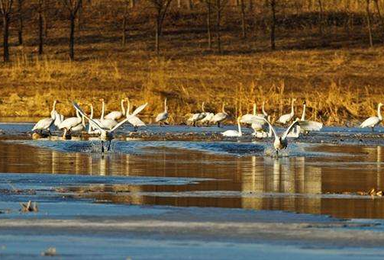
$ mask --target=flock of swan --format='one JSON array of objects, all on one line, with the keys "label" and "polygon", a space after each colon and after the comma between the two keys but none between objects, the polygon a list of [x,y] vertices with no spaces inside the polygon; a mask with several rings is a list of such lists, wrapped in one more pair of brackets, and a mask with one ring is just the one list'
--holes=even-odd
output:
[{"label": "flock of swan", "polygon": [[[105,152],[104,143],[107,142],[107,149],[109,150],[113,137],[113,133],[124,124],[128,122],[136,129],[146,125],[137,115],[144,110],[148,103],[146,103],[138,107],[131,113],[131,102],[127,99],[122,99],[120,103],[121,111],[115,111],[105,114],[105,103],[104,99],[100,99],[102,108],[100,118],[94,118],[93,104],[88,104],[90,108],[90,115],[86,114],[79,104],[72,102],[76,112],[76,117],[72,117],[66,118],[55,109],[59,101],[55,100],[49,117],[39,120],[32,129],[33,133],[33,138],[38,138],[46,134],[51,134],[50,130],[53,126],[62,131],[64,140],[73,133],[85,131],[87,127],[86,122],[88,120],[88,134],[96,135],[100,138],[102,145],[102,152]],[[264,101],[262,105],[262,113],[258,115],[256,104],[253,104],[253,113],[239,116],[237,119],[238,130],[228,130],[220,134],[226,137],[242,137],[242,133],[241,124],[249,125],[254,131],[253,135],[260,138],[274,137],[273,146],[278,156],[280,150],[287,148],[288,144],[287,138],[297,138],[302,134],[306,134],[312,131],[319,131],[324,127],[322,123],[305,119],[306,113],[306,104],[304,101],[301,118],[295,118],[295,105],[296,99],[292,99],[291,104],[291,112],[280,116],[276,122],[283,126],[289,124],[286,130],[279,136],[271,122],[271,118],[265,110]],[[215,124],[219,127],[229,116],[225,109],[225,104],[222,105],[222,111],[217,113],[205,112],[204,101],[200,112],[192,114],[186,122],[195,126],[199,124]],[[378,103],[377,116],[368,117],[360,126],[362,128],[369,127],[373,130],[382,120],[381,111],[382,103]],[[167,98],[164,101],[164,111],[160,113],[155,117],[155,121],[161,126],[168,125],[167,121],[169,117],[167,102]],[[127,102],[127,107],[123,106]]]}]

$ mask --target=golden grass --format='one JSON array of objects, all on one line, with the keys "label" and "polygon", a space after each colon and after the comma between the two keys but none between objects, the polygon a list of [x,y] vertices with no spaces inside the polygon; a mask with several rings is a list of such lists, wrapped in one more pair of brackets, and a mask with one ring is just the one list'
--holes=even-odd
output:
[{"label": "golden grass", "polygon": [[185,114],[199,110],[201,102],[206,101],[207,110],[219,111],[222,103],[226,103],[227,110],[234,117],[241,113],[251,112],[253,102],[257,102],[260,108],[262,102],[266,100],[266,110],[276,118],[281,114],[289,111],[290,99],[295,97],[302,101],[307,100],[308,106],[307,117],[322,121],[328,124],[343,124],[349,121],[359,120],[375,113],[377,103],[383,100],[384,94],[380,86],[384,78],[384,66],[383,47],[369,50],[358,49],[350,50],[277,51],[247,55],[209,55],[197,57],[174,58],[136,57],[129,59],[93,59],[73,62],[48,56],[30,58],[21,54],[10,64],[0,67],[2,101],[0,105],[0,117],[27,116],[47,116],[53,99],[60,99],[63,103],[57,108],[62,114],[69,115],[74,113],[69,100],[76,100],[85,103],[92,102],[96,107],[96,112],[100,110],[99,98],[104,97],[107,101],[107,109],[112,110],[119,109],[119,100],[127,96],[137,105],[144,102],[150,102],[145,114],[149,117],[161,111],[163,98],[167,96],[173,121],[181,122]]}]

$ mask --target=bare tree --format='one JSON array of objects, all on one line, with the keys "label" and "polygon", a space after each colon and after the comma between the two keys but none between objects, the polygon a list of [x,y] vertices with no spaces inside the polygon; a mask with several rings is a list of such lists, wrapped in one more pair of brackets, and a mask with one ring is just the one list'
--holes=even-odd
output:
[{"label": "bare tree", "polygon": [[242,37],[243,39],[246,38],[246,29],[245,12],[245,0],[240,0],[240,9],[241,15],[242,31]]},{"label": "bare tree", "polygon": [[18,24],[18,39],[19,45],[22,45],[23,43],[23,6],[24,0],[18,0],[17,2],[17,6]]},{"label": "bare tree", "polygon": [[212,46],[212,40],[211,23],[212,5],[214,0],[204,0],[202,1],[205,5],[206,9],[207,12],[206,15],[206,25],[208,41],[208,49],[211,50]]},{"label": "bare tree", "polygon": [[372,48],[373,46],[372,29],[371,22],[370,5],[370,0],[366,0],[366,9],[367,25],[368,29],[369,43]]},{"label": "bare tree", "polygon": [[213,6],[216,12],[216,39],[217,49],[220,54],[222,52],[221,39],[221,20],[222,12],[227,4],[228,4],[228,0],[215,0],[213,1],[214,5]]},{"label": "bare tree", "polygon": [[321,37],[323,36],[323,32],[324,32],[323,28],[324,20],[324,16],[323,5],[322,0],[317,0],[319,9],[319,30]]},{"label": "bare tree", "polygon": [[381,13],[379,2],[378,0],[374,0],[375,5],[378,16],[379,17],[382,31],[384,31],[384,21],[383,17]]},{"label": "bare tree", "polygon": [[78,12],[82,5],[82,0],[61,0],[61,1],[68,12],[69,13],[70,25],[69,47],[69,55],[71,60],[74,60],[74,54],[75,34],[75,23],[77,16]]},{"label": "bare tree", "polygon": [[0,11],[3,17],[3,58],[4,62],[8,62],[9,60],[9,32],[10,16],[12,12],[13,0],[0,0]]},{"label": "bare tree", "polygon": [[129,7],[132,6],[132,0],[124,0],[123,20],[122,25],[122,45],[124,46],[126,43],[126,37],[127,31],[126,26],[127,28],[128,11]]},{"label": "bare tree", "polygon": [[270,33],[270,39],[271,49],[274,50],[276,49],[275,38],[276,19],[276,0],[269,0],[269,3],[271,12],[271,16]]},{"label": "bare tree", "polygon": [[156,53],[159,54],[160,52],[160,37],[162,33],[163,23],[167,12],[172,1],[173,0],[148,0],[153,7],[155,8],[156,26],[155,30],[156,44],[155,42],[156,48]]},{"label": "bare tree", "polygon": [[43,54],[44,34],[44,29],[43,24],[44,24],[43,20],[43,16],[45,5],[45,0],[38,0],[37,4],[38,22],[38,32],[39,38],[38,42],[39,42],[38,50],[38,54],[41,55]]}]

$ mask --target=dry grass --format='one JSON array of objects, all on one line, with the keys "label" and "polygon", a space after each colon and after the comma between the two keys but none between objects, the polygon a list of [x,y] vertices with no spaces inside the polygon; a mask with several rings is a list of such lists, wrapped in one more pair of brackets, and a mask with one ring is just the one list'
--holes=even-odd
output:
[{"label": "dry grass", "polygon": [[[96,113],[100,111],[99,97],[106,98],[108,110],[119,109],[119,99],[129,96],[136,105],[145,102],[150,102],[145,112],[149,118],[162,110],[163,97],[168,97],[173,122],[181,122],[185,114],[199,110],[201,102],[205,101],[207,110],[218,111],[224,101],[229,113],[234,117],[251,111],[253,102],[260,104],[266,100],[266,110],[275,117],[289,110],[290,99],[295,97],[302,101],[307,100],[308,106],[307,117],[322,121],[328,124],[343,124],[375,114],[377,103],[384,100],[382,85],[384,81],[384,48],[379,46],[367,49],[363,27],[356,26],[348,31],[352,38],[346,35],[344,28],[333,27],[327,28],[328,43],[326,48],[320,47],[316,28],[277,30],[277,41],[278,51],[272,52],[268,50],[268,34],[264,31],[250,32],[247,40],[240,40],[238,26],[226,21],[223,36],[224,56],[206,50],[206,36],[203,24],[191,31],[183,31],[190,23],[177,20],[174,28],[166,27],[162,44],[163,52],[161,57],[156,57],[153,52],[153,37],[137,25],[130,27],[128,44],[124,47],[120,46],[119,30],[115,23],[106,22],[108,28],[101,31],[98,24],[87,24],[80,33],[76,49],[77,60],[72,62],[67,59],[66,24],[62,21],[54,21],[45,48],[46,55],[39,57],[35,54],[35,31],[26,32],[24,47],[11,47],[12,63],[0,65],[0,117],[48,116],[53,99],[61,100],[58,110],[65,115],[75,114],[69,102],[75,100],[85,103],[92,102],[96,107]],[[302,103],[298,102],[298,113]]]},{"label": "dry grass", "polygon": [[303,101],[307,99],[310,117],[331,124],[342,124],[348,121],[361,118],[375,113],[375,104],[383,100],[384,94],[380,86],[383,79],[384,58],[382,48],[368,50],[308,51],[287,51],[273,52],[250,55],[237,55],[192,57],[173,59],[151,57],[134,60],[90,60],[75,62],[54,59],[48,56],[30,59],[25,56],[18,56],[14,63],[1,67],[1,89],[2,101],[0,105],[0,116],[48,116],[52,100],[57,98],[65,103],[57,108],[65,115],[73,113],[69,100],[77,100],[83,102],[92,102],[99,109],[98,98],[106,97],[108,109],[118,109],[120,98],[129,97],[137,104],[145,102],[150,103],[146,113],[152,115],[162,110],[162,98],[167,97],[175,121],[181,120],[180,116],[199,109],[201,101],[205,101],[209,110],[218,111],[223,101],[227,104],[228,111],[234,116],[251,111],[252,103],[256,101],[259,105],[266,100],[266,109],[276,117],[289,109],[289,100],[294,97]]}]

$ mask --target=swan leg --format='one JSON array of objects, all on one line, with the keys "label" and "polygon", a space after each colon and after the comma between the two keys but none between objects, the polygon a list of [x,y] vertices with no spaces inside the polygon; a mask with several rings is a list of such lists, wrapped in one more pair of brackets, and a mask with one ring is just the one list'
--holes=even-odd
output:
[{"label": "swan leg", "polygon": [[104,141],[101,141],[101,150],[103,154],[104,152]]},{"label": "swan leg", "polygon": [[374,132],[374,127],[371,127],[372,132]]},{"label": "swan leg", "polygon": [[111,141],[109,141],[107,151],[110,151],[111,145]]},{"label": "swan leg", "polygon": [[134,132],[137,132],[138,131],[138,127],[136,126],[134,126]]},{"label": "swan leg", "polygon": [[276,158],[280,157],[279,156],[279,152],[280,151],[276,150]]},{"label": "swan leg", "polygon": [[220,122],[218,122],[217,125],[220,129]]},{"label": "swan leg", "polygon": [[65,127],[62,138],[65,139],[66,138],[67,130]]}]

